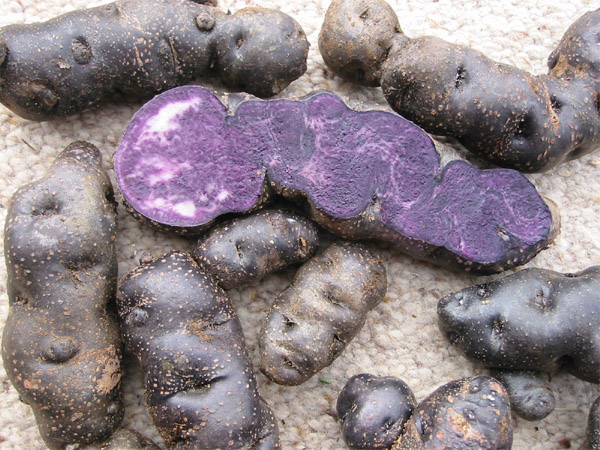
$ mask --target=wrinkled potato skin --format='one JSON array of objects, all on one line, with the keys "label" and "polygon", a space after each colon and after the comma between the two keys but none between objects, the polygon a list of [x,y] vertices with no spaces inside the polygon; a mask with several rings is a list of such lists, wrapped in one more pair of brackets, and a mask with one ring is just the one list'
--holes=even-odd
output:
[{"label": "wrinkled potato skin", "polygon": [[260,369],[272,381],[285,385],[300,385],[335,360],[364,325],[367,313],[383,299],[387,288],[387,279],[384,264],[364,247],[358,244],[338,242],[310,260],[300,268],[291,284],[275,299],[259,334],[260,359]]},{"label": "wrinkled potato skin", "polygon": [[117,299],[123,339],[126,348],[137,356],[145,373],[146,399],[153,422],[169,448],[186,449],[268,449],[279,448],[278,427],[271,410],[258,393],[252,364],[246,352],[244,337],[239,320],[226,294],[209,275],[204,273],[187,253],[171,252],[153,261],[146,262],[125,276],[119,285]]},{"label": "wrinkled potato skin", "polygon": [[512,410],[521,417],[526,420],[533,421],[541,420],[550,414],[555,409],[556,401],[547,381],[541,373],[530,371],[504,370],[499,369],[492,369],[490,372],[491,376],[501,382],[505,387],[509,395]]},{"label": "wrinkled potato skin", "polygon": [[491,450],[507,450],[511,448],[513,433],[508,396],[503,386],[491,377],[480,376],[453,381],[439,388],[417,406],[414,413],[405,426],[405,433],[391,446],[392,450],[457,450],[468,449]]},{"label": "wrinkled potato skin", "polygon": [[213,228],[195,244],[193,255],[194,259],[215,278],[221,287],[228,289],[239,287],[253,280],[258,280],[290,265],[304,262],[314,254],[318,247],[318,229],[313,223],[304,217],[290,211],[270,210],[263,210],[247,216],[225,222]]},{"label": "wrinkled potato skin", "polygon": [[85,444],[106,439],[120,423],[123,413],[121,398],[121,342],[117,324],[112,309],[117,283],[116,236],[116,215],[112,186],[101,165],[101,155],[93,145],[76,141],[60,153],[45,177],[19,189],[11,200],[5,227],[5,252],[8,277],[9,314],[2,338],[2,356],[7,374],[24,402],[31,406],[41,435],[48,447],[58,449],[70,444]]},{"label": "wrinkled potato skin", "polygon": [[131,99],[148,99],[160,92],[211,74],[216,75],[231,89],[242,90],[263,97],[273,96],[306,71],[308,43],[301,27],[294,19],[279,11],[253,7],[243,9],[232,15],[191,0],[155,0],[150,11],[144,0],[119,0],[106,5],[71,12],[42,23],[11,25],[0,29],[0,101],[18,115],[31,120],[46,120],[74,114],[108,100]]},{"label": "wrinkled potato skin", "polygon": [[593,266],[580,272],[572,274],[563,274],[544,269],[525,269],[490,283],[469,287],[441,299],[438,304],[439,325],[442,331],[450,341],[456,344],[468,357],[493,368],[516,370],[531,370],[550,373],[563,369],[580,379],[594,383],[600,383],[600,336],[598,332],[600,321],[600,266]]},{"label": "wrinkled potato skin", "polygon": [[586,13],[569,28],[548,60],[549,71],[547,75],[534,76],[518,68],[494,62],[478,51],[433,37],[409,38],[402,33],[395,13],[384,0],[334,0],[330,5],[319,39],[319,46],[326,64],[341,77],[372,86],[381,84],[386,100],[396,112],[434,134],[455,137],[470,151],[488,159],[498,165],[526,172],[539,172],[548,170],[563,162],[578,158],[600,147],[600,53],[597,43],[600,32],[600,9]]},{"label": "wrinkled potato skin", "polygon": [[395,377],[381,377],[364,373],[353,376],[349,379],[338,396],[336,408],[337,414],[341,422],[343,438],[349,448],[362,450],[383,449],[388,449],[401,434],[407,421],[412,414],[416,406],[416,400],[410,388],[402,381]]}]

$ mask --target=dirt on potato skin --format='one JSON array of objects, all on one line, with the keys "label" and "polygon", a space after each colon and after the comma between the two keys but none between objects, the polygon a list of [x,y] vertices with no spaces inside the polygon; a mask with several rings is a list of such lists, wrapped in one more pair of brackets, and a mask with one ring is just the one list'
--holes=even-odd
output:
[{"label": "dirt on potato skin", "polygon": [[512,446],[513,429],[508,396],[502,384],[490,377],[480,376],[453,381],[439,388],[417,405],[412,416],[406,424],[405,431],[392,446],[391,450],[434,450],[453,449],[509,450]]},{"label": "dirt on potato skin", "polygon": [[516,67],[494,62],[478,51],[433,37],[410,38],[402,33],[396,14],[384,0],[333,0],[328,10],[319,38],[319,48],[328,67],[343,78],[370,86],[381,85],[387,101],[396,112],[434,134],[454,137],[470,151],[500,166],[513,168],[523,172],[544,172],[564,162],[584,156],[600,147],[600,53],[597,49],[597,41],[600,34],[600,9],[586,13],[571,25],[548,60],[549,71],[547,75],[534,76]]},{"label": "dirt on potato skin", "polygon": [[333,362],[342,352],[363,326],[368,312],[382,300],[387,289],[387,278],[384,263],[363,245],[341,241],[334,244],[301,266],[291,284],[275,299],[259,333],[260,369],[270,380],[283,385],[299,385]]},{"label": "dirt on potato skin", "polygon": [[118,0],[107,5],[70,12],[42,23],[10,25],[0,29],[0,102],[25,119],[41,121],[72,115],[107,101],[148,99],[162,91],[210,76],[215,76],[231,89],[245,91],[264,98],[275,95],[305,72],[309,44],[301,27],[294,19],[280,11],[255,7],[245,8],[233,14],[227,14],[214,7],[191,0],[156,0],[151,8],[142,0]]},{"label": "dirt on potato skin", "polygon": [[121,341],[114,311],[117,276],[116,241],[116,214],[112,188],[108,176],[101,167],[100,153],[93,145],[83,142],[74,142],[61,153],[43,178],[19,189],[11,199],[5,226],[5,251],[8,280],[9,314],[2,338],[2,357],[7,374],[24,402],[31,406],[41,435],[47,446],[53,449],[72,444],[86,444],[106,439],[117,428],[123,415],[121,396]]}]

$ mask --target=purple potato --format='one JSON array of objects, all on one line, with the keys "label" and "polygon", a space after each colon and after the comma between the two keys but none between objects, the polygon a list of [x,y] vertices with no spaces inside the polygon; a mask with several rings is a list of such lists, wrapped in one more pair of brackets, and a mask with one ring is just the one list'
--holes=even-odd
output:
[{"label": "purple potato", "polygon": [[513,370],[529,370],[552,373],[562,369],[583,380],[600,384],[600,266],[593,266],[578,273],[563,274],[543,269],[525,269],[495,281],[470,287],[442,298],[437,306],[441,331],[470,358],[493,368]]},{"label": "purple potato", "polygon": [[162,229],[184,234],[200,233],[222,215],[245,213],[260,207],[275,193],[298,202],[304,202],[313,219],[329,231],[348,239],[375,239],[392,243],[406,253],[441,265],[479,273],[494,273],[525,263],[552,241],[559,229],[557,212],[543,200],[529,181],[516,171],[503,169],[483,171],[463,161],[453,161],[443,168],[432,141],[424,131],[397,115],[381,111],[358,112],[350,109],[335,95],[323,91],[301,100],[272,100],[242,99],[238,96],[223,96],[224,105],[211,91],[198,87],[180,87],[157,96],[140,110],[128,125],[115,156],[115,172],[124,199],[132,213]]},{"label": "purple potato", "polygon": [[546,171],[561,163],[578,158],[600,147],[600,50],[597,43],[600,39],[600,9],[586,13],[569,28],[548,60],[549,71],[547,75],[534,76],[515,67],[494,62],[478,51],[433,37],[408,38],[402,31],[395,12],[384,0],[333,0],[326,14],[319,38],[319,48],[328,67],[343,78],[370,86],[381,85],[387,101],[396,112],[434,134],[454,137],[470,151],[498,165],[526,172]]},{"label": "purple potato", "polygon": [[403,433],[405,425],[416,407],[416,401],[414,395],[408,386],[401,380],[395,377],[381,377],[364,373],[353,376],[349,379],[338,396],[336,410],[341,423],[343,438],[349,448],[362,450],[383,449],[389,449],[397,438]]},{"label": "purple potato", "polygon": [[509,400],[505,389],[497,380],[486,376],[468,378],[452,381],[439,388],[417,405],[412,391],[400,380],[394,377],[379,377],[368,374],[360,374],[351,378],[338,396],[337,408],[344,438],[349,447],[354,449],[431,450],[506,450],[511,448],[513,431]]},{"label": "purple potato", "polygon": [[523,419],[531,421],[535,421],[540,420],[546,417],[554,410],[556,403],[555,398],[544,375],[540,373],[531,371],[496,369],[491,369],[490,374],[504,385],[508,393],[512,410]]},{"label": "purple potato", "polygon": [[248,7],[231,15],[195,0],[153,0],[151,9],[144,0],[119,0],[106,5],[70,12],[43,23],[10,25],[0,29],[0,102],[19,115],[30,120],[46,120],[74,114],[109,100],[132,99],[147,99],[160,92],[210,75],[215,76],[232,89],[267,97],[276,94],[305,72],[309,44],[301,27],[294,19],[281,12],[264,8]]},{"label": "purple potato", "polygon": [[138,357],[144,372],[147,404],[154,423],[169,448],[186,449],[268,449],[279,448],[278,426],[270,408],[258,393],[252,364],[246,352],[244,336],[240,323],[227,295],[208,274],[204,273],[187,253],[171,252],[155,260],[143,264],[125,276],[119,285],[117,299],[122,334],[126,348]]},{"label": "purple potato", "polygon": [[304,262],[315,254],[318,247],[318,231],[316,225],[299,214],[289,211],[268,209],[260,211],[244,217],[229,220],[213,228],[194,245],[193,258],[201,265],[204,270],[211,274],[224,289],[236,288],[252,280],[258,280],[271,273],[281,270],[290,265]]},{"label": "purple potato", "polygon": [[11,199],[5,225],[5,252],[8,280],[9,313],[2,337],[2,356],[7,375],[25,403],[32,408],[41,436],[48,447],[54,449],[83,445],[104,440],[118,427],[123,415],[121,396],[121,341],[114,309],[117,279],[116,238],[116,213],[112,185],[101,165],[101,155],[97,148],[87,142],[74,142],[61,152],[44,177],[19,189]]},{"label": "purple potato", "polygon": [[393,445],[392,450],[507,450],[512,447],[513,429],[508,396],[502,384],[490,377],[480,376],[450,382],[439,388],[418,404],[413,414],[406,424],[405,431]]},{"label": "purple potato", "polygon": [[259,334],[260,369],[272,381],[285,385],[299,385],[330,364],[337,358],[364,325],[367,313],[383,299],[387,288],[386,270],[382,262],[364,247],[358,244],[337,242],[301,266],[291,284],[274,301]]}]

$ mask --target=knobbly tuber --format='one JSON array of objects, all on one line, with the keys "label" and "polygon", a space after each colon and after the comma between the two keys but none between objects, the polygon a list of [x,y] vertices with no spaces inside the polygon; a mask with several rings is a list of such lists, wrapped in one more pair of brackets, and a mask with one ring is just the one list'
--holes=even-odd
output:
[{"label": "knobbly tuber", "polygon": [[492,368],[499,369],[553,373],[561,369],[583,380],[600,384],[600,270],[600,266],[594,266],[577,273],[563,274],[543,269],[526,269],[495,281],[470,287],[442,298],[437,306],[441,331],[470,358]]},{"label": "knobbly tuber", "polygon": [[555,398],[549,386],[546,377],[541,372],[513,370],[492,369],[489,374],[500,381],[506,387],[510,400],[512,410],[521,417],[527,420],[534,421],[540,420],[546,417],[554,410],[556,403]]},{"label": "knobbly tuber", "polygon": [[48,447],[58,449],[70,445],[82,445],[106,439],[118,427],[123,414],[121,395],[121,342],[113,305],[117,282],[116,237],[116,214],[111,183],[101,164],[100,151],[86,142],[75,142],[62,151],[43,178],[19,189],[11,199],[5,226],[5,253],[8,276],[7,287],[10,309],[2,340],[2,357],[7,374],[23,401],[32,408],[41,435]]},{"label": "knobbly tuber", "polygon": [[274,193],[298,202],[306,201],[311,217],[329,231],[349,239],[377,239],[395,244],[397,248],[415,257],[442,265],[479,273],[492,273],[525,263],[552,241],[560,226],[555,212],[539,195],[531,183],[519,172],[504,169],[483,171],[463,161],[453,161],[442,168],[434,144],[425,132],[397,115],[382,111],[353,111],[332,93],[321,92],[300,100],[273,100],[241,99],[236,95],[222,96],[226,106],[211,92],[199,87],[187,86],[173,89],[158,96],[142,107],[129,124],[115,154],[115,171],[124,200],[133,214],[164,230],[190,234],[201,232],[221,215],[247,212],[259,207]]},{"label": "knobbly tuber", "polygon": [[266,449],[279,448],[278,426],[271,411],[258,392],[251,362],[246,352],[243,332],[236,314],[226,294],[208,274],[204,273],[187,253],[172,252],[155,260],[143,264],[125,276],[119,285],[117,299],[122,334],[126,348],[137,356],[145,373],[146,398],[153,421],[168,447],[180,449]]},{"label": "knobbly tuber", "polygon": [[600,147],[600,9],[586,13],[567,30],[558,46],[551,54],[548,61],[549,71],[547,75],[534,76],[515,67],[494,62],[476,50],[452,44],[434,37],[409,38],[402,31],[395,12],[384,0],[333,0],[326,14],[319,40],[319,47],[326,65],[343,78],[371,86],[381,85],[387,101],[396,112],[434,134],[454,137],[470,151],[502,166],[529,172],[545,171],[563,162],[578,158]]},{"label": "knobbly tuber", "polygon": [[71,12],[43,23],[11,25],[0,29],[0,101],[18,115],[31,120],[47,120],[76,113],[99,104],[106,100],[131,99],[148,99],[159,92],[210,75],[216,76],[231,89],[244,91],[260,96],[273,96],[305,72],[309,44],[300,25],[289,16],[279,11],[253,7],[243,9],[232,15],[192,0],[153,0],[151,9],[145,0],[119,0],[106,5]]},{"label": "knobbly tuber", "polygon": [[384,264],[362,245],[338,242],[302,265],[290,285],[274,301],[259,334],[260,369],[270,379],[278,384],[289,385],[301,384],[325,367],[329,366],[341,353],[364,325],[367,313],[383,299],[387,288],[387,279]]},{"label": "knobbly tuber", "polygon": [[[358,440],[346,440],[349,447],[360,449],[426,450],[453,449],[504,450],[511,448],[513,435],[509,401],[504,386],[490,377],[482,376],[452,381],[439,388],[415,407],[414,395],[402,381],[393,377],[380,377],[362,374],[350,379],[338,397],[338,411],[345,437]],[[364,430],[363,435],[345,434],[349,418],[357,430]],[[363,445],[375,436],[385,436],[381,441]],[[348,391],[353,392],[348,399]]]},{"label": "knobbly tuber", "polygon": [[259,211],[246,217],[232,219],[213,228],[196,243],[193,253],[195,260],[216,279],[220,286],[226,289],[238,287],[252,280],[258,280],[273,272],[280,270],[292,264],[306,262],[318,249],[318,229],[312,222],[299,214],[289,211],[268,209]]},{"label": "knobbly tuber", "polygon": [[416,400],[410,388],[402,381],[395,377],[381,377],[365,373],[353,376],[349,379],[340,393],[337,400],[336,411],[342,427],[342,435],[349,448],[362,450],[389,449],[404,430],[404,426],[412,414],[416,406]]}]

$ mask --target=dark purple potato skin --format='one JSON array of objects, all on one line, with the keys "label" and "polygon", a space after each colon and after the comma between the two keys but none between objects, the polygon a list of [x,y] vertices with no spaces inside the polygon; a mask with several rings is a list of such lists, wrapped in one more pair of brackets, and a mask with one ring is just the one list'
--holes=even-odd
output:
[{"label": "dark purple potato skin", "polygon": [[510,400],[512,410],[523,419],[533,421],[541,420],[548,416],[554,409],[556,404],[555,398],[544,375],[538,372],[513,370],[492,369],[489,374],[498,380],[505,386]]},{"label": "dark purple potato skin", "polygon": [[362,245],[344,242],[337,242],[301,266],[291,284],[274,301],[259,333],[260,369],[270,380],[283,385],[299,385],[330,364],[337,358],[364,325],[367,313],[383,299],[387,289],[387,280],[385,268],[382,262]]},{"label": "dark purple potato skin", "polygon": [[154,0],[150,9],[144,0],[119,0],[103,6],[70,12],[43,23],[11,25],[0,29],[0,101],[15,113],[27,119],[40,121],[75,114],[108,100],[147,99],[160,92],[209,75],[216,76],[231,89],[244,91],[263,97],[273,96],[305,72],[308,46],[304,32],[297,22],[282,12],[261,8],[245,8],[232,15],[192,0]]},{"label": "dark purple potato skin", "polygon": [[388,449],[404,430],[404,426],[416,407],[416,401],[411,389],[401,380],[392,376],[382,377],[364,373],[353,376],[349,379],[340,393],[337,400],[336,410],[341,423],[343,439],[350,449],[368,450],[373,449]]},{"label": "dark purple potato skin", "polygon": [[246,352],[244,337],[238,318],[226,294],[208,274],[204,273],[187,253],[171,252],[164,256],[140,266],[125,276],[119,285],[117,300],[123,338],[126,348],[137,356],[145,373],[147,404],[155,425],[169,448],[186,449],[234,449],[249,448],[266,449],[279,448],[277,424],[271,411],[258,392],[251,362]]},{"label": "dark purple potato skin", "polygon": [[580,272],[572,274],[563,274],[543,269],[525,269],[497,281],[470,287],[441,299],[438,305],[439,324],[442,332],[470,358],[483,363],[488,367],[513,370],[531,370],[550,373],[563,369],[580,379],[594,383],[600,383],[600,304],[600,266],[593,266]]},{"label": "dark purple potato skin", "polygon": [[319,39],[319,48],[328,67],[343,78],[370,86],[381,85],[387,101],[396,112],[434,134],[455,137],[470,151],[498,165],[526,172],[541,172],[589,153],[600,147],[600,51],[597,44],[600,34],[600,9],[586,13],[567,30],[558,46],[549,57],[547,75],[534,76],[518,68],[494,62],[476,50],[452,44],[434,37],[409,38],[402,33],[396,14],[384,0],[333,0],[327,12]]},{"label": "dark purple potato skin", "polygon": [[467,449],[490,450],[506,450],[511,448],[513,434],[509,400],[503,385],[491,377],[480,376],[453,381],[439,388],[419,404],[406,424],[404,432],[391,448],[395,450],[463,450]]},{"label": "dark purple potato skin", "polygon": [[49,448],[59,449],[69,445],[82,445],[103,440],[112,434],[124,416],[121,395],[121,342],[113,304],[117,285],[116,232],[116,213],[112,186],[106,172],[102,169],[100,152],[93,145],[83,142],[74,142],[61,152],[44,177],[19,189],[11,199],[4,229],[4,242],[8,281],[9,313],[2,337],[2,356],[7,375],[25,403],[31,407],[36,419],[41,437]]},{"label": "dark purple potato skin", "polygon": [[600,395],[594,402],[590,408],[588,419],[588,426],[586,432],[586,436],[584,444],[581,450],[600,450]]},{"label": "dark purple potato skin", "polygon": [[214,227],[196,243],[193,252],[194,259],[217,280],[218,284],[226,290],[242,286],[252,280],[259,280],[271,273],[281,270],[290,265],[305,262],[318,250],[318,229],[312,221],[296,213],[289,211],[268,209],[259,211],[245,217],[232,219]]},{"label": "dark purple potato skin", "polygon": [[155,97],[136,114],[126,129],[115,156],[115,172],[125,201],[136,216],[162,229],[178,230],[181,234],[198,234],[224,215],[246,213],[260,207],[274,194],[305,204],[313,219],[330,232],[347,239],[374,239],[391,243],[405,253],[446,267],[478,273],[495,273],[527,262],[554,239],[559,229],[559,221],[554,207],[544,201],[525,177],[516,171],[503,169],[483,171],[463,161],[454,161],[442,168],[432,141],[424,131],[396,115],[381,111],[358,112],[350,109],[335,95],[325,92],[314,94],[304,99],[263,101],[223,95],[222,101],[205,88],[187,86],[174,89]]}]

